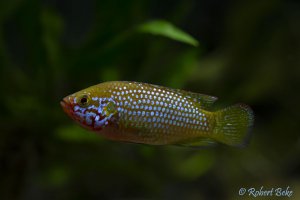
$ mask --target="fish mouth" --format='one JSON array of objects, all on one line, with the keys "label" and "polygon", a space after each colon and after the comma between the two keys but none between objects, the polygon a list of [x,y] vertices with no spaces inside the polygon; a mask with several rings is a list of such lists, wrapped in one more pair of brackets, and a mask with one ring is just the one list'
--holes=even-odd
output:
[{"label": "fish mouth", "polygon": [[63,99],[61,102],[60,100],[60,104],[63,108],[66,107],[66,103]]},{"label": "fish mouth", "polygon": [[71,108],[70,103],[68,99],[69,98],[64,98],[61,102],[60,100],[60,105],[61,105],[65,113],[70,114]]}]

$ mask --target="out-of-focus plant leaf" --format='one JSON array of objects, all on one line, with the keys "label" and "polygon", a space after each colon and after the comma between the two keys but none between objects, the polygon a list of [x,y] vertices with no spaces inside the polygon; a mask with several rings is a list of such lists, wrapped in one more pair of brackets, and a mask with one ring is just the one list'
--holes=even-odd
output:
[{"label": "out-of-focus plant leaf", "polygon": [[62,19],[58,14],[51,10],[47,9],[44,9],[42,13],[41,22],[44,31],[43,36],[43,41],[46,48],[48,57],[53,67],[58,67],[59,65],[59,61],[61,53],[60,50],[59,40],[63,32],[64,25]]},{"label": "out-of-focus plant leaf", "polygon": [[95,134],[85,130],[82,128],[76,125],[72,125],[70,126],[66,126],[58,128],[56,132],[56,135],[59,139],[72,142],[98,142],[102,140],[101,137]]},{"label": "out-of-focus plant leaf", "polygon": [[104,68],[101,72],[100,77],[100,79],[104,81],[108,81],[119,80],[120,75],[119,72],[116,67],[106,67],[108,68]]},{"label": "out-of-focus plant leaf", "polygon": [[174,58],[172,70],[169,71],[168,76],[169,77],[166,77],[164,81],[166,85],[167,85],[174,88],[182,88],[185,84],[195,72],[197,70],[199,57],[196,51],[187,51],[178,56],[179,57]]},{"label": "out-of-focus plant leaf", "polygon": [[40,116],[39,113],[42,113],[43,106],[37,97],[26,95],[22,96],[20,95],[17,99],[13,97],[8,96],[5,100],[5,102],[6,106],[12,115],[17,118],[23,118],[28,119],[24,116],[28,116],[28,113],[30,113],[30,116]]},{"label": "out-of-focus plant leaf", "polygon": [[177,167],[177,174],[187,179],[192,179],[196,178],[200,176],[206,172],[212,167],[215,162],[215,158],[213,154],[211,153],[201,152],[201,153],[193,155],[192,155],[185,160],[182,161]]},{"label": "out-of-focus plant leaf", "polygon": [[215,79],[219,78],[222,74],[223,71],[226,66],[225,65],[227,61],[226,60],[223,55],[214,55],[212,56],[205,56],[207,57],[202,59],[196,64],[198,65],[196,69],[197,69],[192,75],[190,78],[190,79],[195,80],[203,80],[208,82]]},{"label": "out-of-focus plant leaf", "polygon": [[146,23],[143,24],[138,27],[138,31],[144,33],[148,33],[156,35],[160,35],[174,40],[178,41],[194,46],[198,46],[198,41],[190,35],[179,29],[169,22],[162,20],[156,20],[154,21],[153,21]]},{"label": "out-of-focus plant leaf", "polygon": [[155,155],[155,148],[154,148],[150,146],[141,146],[139,150],[140,150],[141,155],[142,155],[147,158],[153,158]]},{"label": "out-of-focus plant leaf", "polygon": [[0,23],[2,22],[15,11],[18,7],[19,6],[20,6],[23,1],[21,0],[12,0],[10,1],[1,1],[0,4]]},{"label": "out-of-focus plant leaf", "polygon": [[47,183],[54,186],[60,186],[66,183],[70,177],[69,171],[66,167],[62,166],[54,166],[48,169],[50,170],[46,172],[48,173],[44,175],[46,176],[44,177],[46,182]]}]

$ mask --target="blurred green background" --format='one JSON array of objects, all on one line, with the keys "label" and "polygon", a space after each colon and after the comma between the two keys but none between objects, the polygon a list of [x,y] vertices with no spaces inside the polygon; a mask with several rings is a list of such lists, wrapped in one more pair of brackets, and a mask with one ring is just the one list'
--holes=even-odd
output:
[{"label": "blurred green background", "polygon": [[[82,1],[36,0],[12,0],[0,2],[0,93],[0,200],[65,199],[254,199],[246,195],[242,197],[237,193],[241,187],[290,188],[294,193],[290,199],[300,199],[300,115],[299,103],[300,69],[300,1],[271,1],[249,0],[242,1],[202,0],[129,0],[125,1],[93,0]],[[217,108],[240,102],[249,104],[255,112],[255,124],[251,141],[248,147],[242,149],[225,146],[205,149],[198,149],[169,146],[152,146],[112,142],[83,130],[64,114],[59,104],[63,97],[86,87],[108,80],[125,80],[146,82],[218,96]],[[273,196],[258,199],[277,199]]]}]

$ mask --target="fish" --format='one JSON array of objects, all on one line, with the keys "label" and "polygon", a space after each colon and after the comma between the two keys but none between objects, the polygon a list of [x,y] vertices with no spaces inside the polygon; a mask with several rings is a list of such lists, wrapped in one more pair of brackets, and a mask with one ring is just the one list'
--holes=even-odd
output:
[{"label": "fish", "polygon": [[165,87],[147,83],[124,81],[111,81],[101,83],[87,88],[65,97],[60,103],[65,113],[72,119],[84,128],[101,135],[110,140],[151,145],[174,145],[195,147],[210,146],[217,144],[222,144],[234,146],[245,146],[248,144],[250,135],[254,120],[254,114],[252,109],[246,104],[240,103],[221,109],[214,111],[214,105],[218,97]]}]

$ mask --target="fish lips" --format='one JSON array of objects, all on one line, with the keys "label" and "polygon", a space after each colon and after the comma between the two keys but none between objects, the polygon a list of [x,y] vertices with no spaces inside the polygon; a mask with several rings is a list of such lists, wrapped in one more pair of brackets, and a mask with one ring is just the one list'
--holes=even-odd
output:
[{"label": "fish lips", "polygon": [[78,104],[73,103],[73,97],[71,96],[69,96],[64,98],[62,99],[64,100],[60,101],[60,105],[61,105],[64,111],[70,118],[74,120],[80,124],[81,121],[82,123],[82,119],[78,116],[75,113],[73,107]]},{"label": "fish lips", "polygon": [[73,111],[71,103],[69,99],[70,98],[65,97],[61,102],[60,100],[60,104],[66,114],[68,114],[71,118],[73,115]]}]

